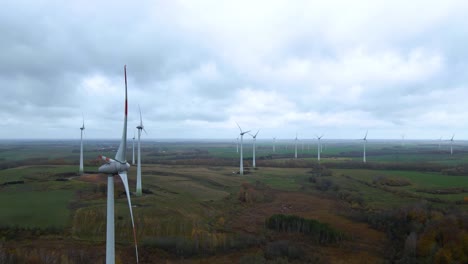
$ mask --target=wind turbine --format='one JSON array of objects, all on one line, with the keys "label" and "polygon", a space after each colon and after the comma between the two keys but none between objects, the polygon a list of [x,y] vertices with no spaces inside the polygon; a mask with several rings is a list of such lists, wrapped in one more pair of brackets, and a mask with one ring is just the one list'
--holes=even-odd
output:
[{"label": "wind turbine", "polygon": [[80,162],[79,173],[82,174],[83,174],[84,170],[83,161],[83,133],[85,129],[84,121],[84,117],[83,115],[83,120],[82,127],[80,127],[81,133],[80,150]]},{"label": "wind turbine", "polygon": [[276,136],[275,138],[274,136],[273,141],[273,152],[275,152]]},{"label": "wind turbine", "polygon": [[295,159],[297,159],[297,142],[298,140],[297,133],[296,131],[295,145]]},{"label": "wind turbine", "polygon": [[368,132],[367,130],[365,136],[362,140],[364,141],[363,148],[364,152],[363,150],[363,162],[366,163],[366,150],[367,136]]},{"label": "wind turbine", "polygon": [[256,143],[256,138],[260,130],[259,129],[255,135],[253,135],[249,133],[253,138],[253,168],[257,167],[256,166],[255,159]]},{"label": "wind turbine", "polygon": [[135,133],[134,131],[134,135],[132,139],[132,165],[135,165]]},{"label": "wind turbine", "polygon": [[320,153],[322,152],[321,147],[321,139],[323,136],[324,135],[320,136],[317,135],[316,137],[318,141],[317,144],[317,158],[319,162],[320,160]]},{"label": "wind turbine", "polygon": [[242,131],[241,127],[236,123],[240,130],[240,136],[241,140],[240,145],[240,175],[241,175],[245,174],[243,172],[243,135],[250,132],[250,130],[248,131]]},{"label": "wind turbine", "polygon": [[140,140],[141,136],[141,132],[144,131],[146,135],[146,129],[145,131],[142,121],[142,119],[141,110],[139,106],[140,118],[140,126],[139,124],[136,128],[138,129],[138,140],[137,167],[137,181],[136,192],[136,196],[141,196],[142,194],[142,188],[141,169],[141,142]]},{"label": "wind turbine", "polygon": [[106,163],[99,167],[98,172],[108,174],[107,207],[107,217],[106,240],[106,264],[115,264],[115,236],[114,213],[114,176],[119,175],[124,186],[129,207],[133,230],[136,257],[136,261],[138,264],[138,252],[135,228],[129,190],[127,172],[130,166],[126,160],[127,121],[128,106],[127,101],[127,89],[126,66],[124,66],[125,86],[125,110],[122,138],[114,160],[107,157],[100,156]]},{"label": "wind turbine", "polygon": [[438,150],[440,151],[441,146],[442,136],[439,138]]},{"label": "wind turbine", "polygon": [[450,147],[450,154],[453,155],[453,143],[454,139],[453,141],[454,135],[453,133],[451,140],[450,138],[450,144],[451,142]]},{"label": "wind turbine", "polygon": [[405,134],[402,134],[401,137],[402,138],[401,143],[402,148],[404,146]]}]

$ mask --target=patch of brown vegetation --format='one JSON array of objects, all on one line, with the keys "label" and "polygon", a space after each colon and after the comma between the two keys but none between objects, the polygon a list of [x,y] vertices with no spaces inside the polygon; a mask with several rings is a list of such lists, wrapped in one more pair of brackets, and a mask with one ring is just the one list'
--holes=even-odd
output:
[{"label": "patch of brown vegetation", "polygon": [[310,245],[310,251],[319,251],[323,258],[325,263],[376,263],[382,260],[383,250],[383,245],[386,239],[383,233],[370,228],[367,224],[352,221],[338,214],[338,210],[339,202],[331,199],[323,198],[307,194],[294,192],[271,191],[275,193],[273,201],[268,203],[257,203],[245,208],[232,219],[232,228],[236,231],[245,232],[253,234],[259,234],[264,228],[265,219],[274,214],[291,214],[310,219],[315,219],[321,222],[329,224],[336,229],[344,232],[352,238],[350,241],[343,242],[338,246],[324,246]]}]

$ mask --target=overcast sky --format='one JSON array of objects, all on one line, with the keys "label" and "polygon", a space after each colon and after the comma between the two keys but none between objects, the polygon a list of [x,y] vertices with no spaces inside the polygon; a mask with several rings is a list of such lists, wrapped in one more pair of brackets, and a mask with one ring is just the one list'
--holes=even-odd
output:
[{"label": "overcast sky", "polygon": [[450,138],[453,132],[458,139],[468,139],[468,1],[431,1],[425,0],[393,1],[273,1],[218,1],[29,1],[2,1],[0,12],[0,83],[2,98],[0,105],[0,139],[25,138],[79,138],[83,112],[87,138],[119,138],[122,132],[124,92],[123,65],[127,63],[129,107],[129,138],[138,123],[138,105],[140,105],[148,138],[235,138],[239,135],[236,120],[244,129],[261,130],[257,138],[293,138],[297,130],[299,138],[311,138],[323,133],[326,138],[362,138],[368,128],[370,138],[400,138],[427,139]]}]

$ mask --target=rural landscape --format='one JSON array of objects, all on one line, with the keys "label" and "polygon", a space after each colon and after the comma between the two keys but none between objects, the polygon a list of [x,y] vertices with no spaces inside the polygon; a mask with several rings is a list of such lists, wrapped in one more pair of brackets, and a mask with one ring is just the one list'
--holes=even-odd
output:
[{"label": "rural landscape", "polygon": [[[252,139],[244,142],[244,175],[239,175],[239,155],[236,141],[209,140],[203,141],[142,141],[142,166],[143,195],[132,199],[140,263],[466,263],[468,259],[468,144],[456,141],[452,156],[448,142],[428,141],[370,141],[367,145],[367,163],[362,163],[362,143],[355,140],[323,140],[321,160],[317,160],[317,140],[303,140],[298,151],[298,159],[294,158],[294,140],[276,140],[274,153],[272,140],[258,140],[256,150],[256,168],[252,168]],[[105,257],[106,175],[97,173],[100,153],[111,155],[117,151],[118,142],[87,140],[84,153],[84,174],[78,174],[79,141],[2,141],[0,147],[0,201],[2,205],[0,215],[0,263],[102,263]],[[115,206],[116,263],[135,263],[130,219],[123,186],[116,183]],[[136,169],[133,165],[129,171],[130,188],[134,194]]]},{"label": "rural landscape", "polygon": [[298,0],[142,0],[138,1],[106,0],[95,1],[15,0],[0,3],[0,264],[155,264],[468,264],[468,48],[468,0],[390,0],[322,1]]}]

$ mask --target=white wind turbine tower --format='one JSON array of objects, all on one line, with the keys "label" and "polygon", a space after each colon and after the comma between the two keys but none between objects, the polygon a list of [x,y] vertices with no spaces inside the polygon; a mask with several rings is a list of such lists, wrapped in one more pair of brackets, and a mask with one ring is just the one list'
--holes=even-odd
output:
[{"label": "white wind turbine tower", "polygon": [[259,129],[255,135],[253,135],[249,133],[253,138],[253,168],[257,167],[256,166],[255,158],[256,144],[256,138],[260,130]]},{"label": "white wind turbine tower", "polygon": [[142,194],[142,188],[141,169],[141,142],[140,138],[141,138],[142,131],[144,131],[146,135],[146,129],[145,131],[142,121],[142,119],[141,110],[139,106],[140,118],[140,126],[139,124],[136,128],[138,129],[138,138],[137,167],[137,181],[136,192],[136,196],[141,196]]},{"label": "white wind turbine tower", "polygon": [[134,131],[134,135],[132,139],[132,165],[135,165],[135,133]]},{"label": "white wind turbine tower", "polygon": [[241,127],[236,123],[240,130],[240,136],[241,140],[240,145],[240,175],[241,175],[245,174],[243,172],[243,135],[250,132],[250,130],[248,131],[242,131]]},{"label": "white wind turbine tower", "polygon": [[114,213],[114,176],[119,175],[124,186],[129,207],[133,230],[136,257],[136,261],[138,264],[138,253],[135,228],[130,197],[127,172],[131,165],[126,160],[127,123],[128,104],[127,103],[127,89],[126,66],[124,66],[125,86],[125,108],[124,123],[122,137],[119,147],[114,160],[103,156],[99,156],[107,163],[99,167],[99,172],[102,173],[108,174],[107,207],[107,217],[106,240],[106,264],[115,264],[115,236]]},{"label": "white wind turbine tower", "polygon": [[324,135],[320,136],[317,135],[316,137],[318,141],[317,142],[317,158],[319,162],[320,160],[320,154],[322,150],[321,149],[321,139],[323,136]]},{"label": "white wind turbine tower", "polygon": [[84,116],[83,119],[82,127],[80,127],[81,133],[80,150],[80,162],[79,173],[82,174],[83,174],[84,170],[83,161],[83,133],[85,129],[84,120]]},{"label": "white wind turbine tower", "polygon": [[362,140],[364,141],[363,148],[364,152],[363,150],[363,162],[366,163],[366,150],[367,136],[368,132],[367,130],[365,136]]},{"label": "white wind turbine tower", "polygon": [[298,140],[297,133],[296,131],[295,145],[295,159],[297,159],[297,142]]},{"label": "white wind turbine tower", "polygon": [[450,138],[450,154],[453,155],[453,143],[454,139],[453,141],[454,135],[453,133],[451,140]]}]

